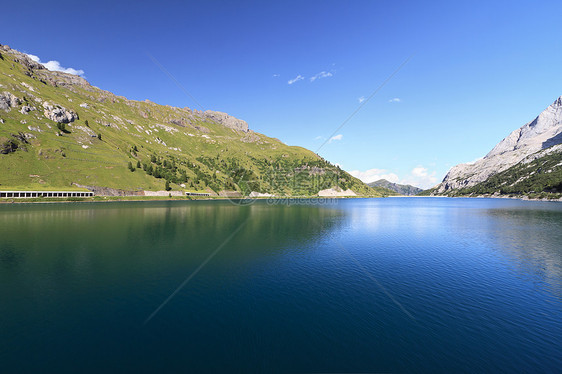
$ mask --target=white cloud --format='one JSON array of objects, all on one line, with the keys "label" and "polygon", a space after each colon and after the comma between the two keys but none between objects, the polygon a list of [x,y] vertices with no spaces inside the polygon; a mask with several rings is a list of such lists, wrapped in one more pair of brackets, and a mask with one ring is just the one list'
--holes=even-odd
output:
[{"label": "white cloud", "polygon": [[350,174],[366,183],[370,183],[381,179],[385,179],[391,182],[395,183],[411,185],[425,189],[431,188],[439,182],[436,176],[436,171],[430,171],[426,168],[422,166],[417,166],[410,171],[409,175],[405,178],[400,178],[397,174],[386,169],[380,169],[376,168],[365,170],[367,171],[354,170],[349,172]]},{"label": "white cloud", "polygon": [[54,71],[58,71],[75,75],[82,76],[84,75],[84,71],[80,69],[68,68],[62,67],[58,61],[54,60],[53,60],[46,62],[41,62],[39,57],[35,55],[29,54],[27,54],[28,57],[34,61],[41,64],[46,68],[49,70]]},{"label": "white cloud", "polygon": [[279,77],[281,75],[279,74],[274,74],[271,76],[275,77]]},{"label": "white cloud", "polygon": [[401,99],[396,97],[397,98],[393,98],[387,101],[390,103],[397,103],[401,102]]},{"label": "white cloud", "polygon": [[289,80],[288,83],[290,85],[292,85],[294,83],[304,79],[304,77],[303,76],[299,74],[298,76],[293,79]]},{"label": "white cloud", "polygon": [[367,99],[363,96],[362,96],[358,98],[359,103],[362,103]]},{"label": "white cloud", "polygon": [[342,134],[338,134],[338,135],[333,136],[329,139],[329,143],[331,143],[333,141],[337,141],[342,140],[343,136]]},{"label": "white cloud", "polygon": [[381,179],[385,179],[389,181],[394,183],[398,183],[400,179],[395,173],[388,172],[386,169],[380,169],[374,168],[364,171],[355,170],[348,172],[353,176],[361,180],[366,183],[370,183]]},{"label": "white cloud", "polygon": [[439,182],[436,176],[436,171],[431,172],[426,168],[422,166],[417,166],[411,170],[410,175],[403,179],[401,183],[408,184],[425,189],[430,188],[434,186]]},{"label": "white cloud", "polygon": [[68,68],[62,67],[58,61],[50,61],[48,62],[43,64],[48,70],[57,71],[58,71],[75,75],[79,75],[80,76],[84,74],[84,71],[80,69]]},{"label": "white cloud", "polygon": [[322,136],[318,136],[313,139],[315,140],[321,140],[326,139]]},{"label": "white cloud", "polygon": [[417,166],[419,167],[415,167],[411,172],[412,175],[418,177],[426,177],[428,174],[428,170],[425,168],[421,166]]},{"label": "white cloud", "polygon": [[331,77],[334,75],[330,72],[323,71],[319,73],[310,78],[310,81],[313,82],[318,79],[330,77]]}]

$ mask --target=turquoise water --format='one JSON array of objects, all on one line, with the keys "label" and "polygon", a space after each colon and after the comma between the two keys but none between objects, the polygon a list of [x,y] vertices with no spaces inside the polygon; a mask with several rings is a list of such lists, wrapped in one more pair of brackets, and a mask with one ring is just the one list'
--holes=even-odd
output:
[{"label": "turquoise water", "polygon": [[561,372],[562,360],[562,204],[489,199],[389,198],[385,199],[348,199],[320,205],[269,205],[264,202],[239,207],[228,202],[164,202],[0,205],[0,364],[3,372],[113,372],[117,371],[162,372]]}]

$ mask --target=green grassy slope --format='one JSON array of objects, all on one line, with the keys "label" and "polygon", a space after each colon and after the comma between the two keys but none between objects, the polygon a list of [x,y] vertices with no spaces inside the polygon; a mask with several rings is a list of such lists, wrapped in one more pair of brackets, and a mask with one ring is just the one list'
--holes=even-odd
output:
[{"label": "green grassy slope", "polygon": [[[322,189],[335,187],[350,188],[360,195],[382,196],[390,192],[380,188],[373,189],[310,151],[300,147],[288,146],[277,140],[254,132],[237,130],[211,120],[202,112],[130,100],[91,86],[83,79],[63,73],[50,72],[35,65],[19,52],[0,46],[0,93],[10,93],[19,99],[17,104],[6,110],[0,110],[0,189],[68,189],[76,185],[98,186],[127,190],[163,190],[167,180],[172,189],[180,189],[180,184],[184,184],[186,190],[212,191],[235,190],[247,194],[251,191],[265,192],[292,196],[313,195]],[[75,112],[80,118],[64,125],[51,120],[45,114],[44,102]],[[36,108],[26,113],[22,113],[24,106]]]}]

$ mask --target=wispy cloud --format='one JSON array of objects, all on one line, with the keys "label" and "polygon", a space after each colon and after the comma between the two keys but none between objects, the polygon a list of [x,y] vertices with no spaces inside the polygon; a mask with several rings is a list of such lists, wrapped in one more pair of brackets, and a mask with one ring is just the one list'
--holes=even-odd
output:
[{"label": "wispy cloud", "polygon": [[295,78],[288,81],[288,84],[291,85],[299,81],[304,79],[304,76],[303,76],[299,74]]},{"label": "wispy cloud", "polygon": [[359,103],[362,103],[367,99],[363,96],[362,96],[358,98]]},{"label": "wispy cloud", "polygon": [[281,75],[279,74],[273,74],[272,77],[278,77]]},{"label": "wispy cloud", "polygon": [[326,139],[324,137],[319,135],[320,136],[315,137],[314,140],[321,140]]},{"label": "wispy cloud", "polygon": [[84,71],[80,69],[68,68],[63,67],[59,62],[60,61],[53,60],[46,62],[41,62],[39,57],[35,55],[29,54],[27,54],[28,57],[34,61],[39,63],[49,70],[54,71],[58,71],[75,75],[82,76],[84,75]]},{"label": "wispy cloud", "polygon": [[[337,133],[343,127],[355,116],[368,101],[373,97],[393,78],[411,59],[414,55],[411,55],[401,64],[374,90],[366,100],[362,103],[332,132],[332,135]],[[324,142],[316,151],[317,154],[323,146],[324,147],[327,142]]]},{"label": "wispy cloud", "polygon": [[397,103],[401,102],[401,99],[396,97],[397,98],[393,98],[387,101],[390,103]]},{"label": "wispy cloud", "polygon": [[343,136],[342,134],[338,134],[333,136],[329,139],[329,143],[333,142],[334,141],[338,141],[342,140]]},{"label": "wispy cloud", "polygon": [[310,78],[310,81],[313,82],[318,79],[330,77],[332,77],[334,73],[323,71],[319,73]]}]

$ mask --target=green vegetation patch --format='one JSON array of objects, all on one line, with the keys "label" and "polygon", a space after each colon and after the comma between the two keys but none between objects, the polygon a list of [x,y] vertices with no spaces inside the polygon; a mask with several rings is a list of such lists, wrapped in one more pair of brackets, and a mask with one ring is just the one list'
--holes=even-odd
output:
[{"label": "green vegetation patch", "polygon": [[[62,78],[51,77],[46,70],[34,70],[20,61],[16,55],[6,51],[0,61],[0,94],[6,92],[16,97],[14,105],[6,110],[0,110],[0,190],[66,190],[80,186],[96,186],[132,191],[181,190],[206,191],[218,194],[223,190],[236,191],[246,195],[253,191],[288,196],[313,196],[323,189],[334,188],[351,189],[358,194],[368,196],[386,196],[393,193],[381,187],[371,188],[349,174],[310,151],[300,147],[289,146],[277,140],[258,133],[235,130],[209,120],[200,112],[160,105],[147,101],[133,101],[93,87],[75,77],[66,81]],[[63,123],[54,121],[47,114],[49,108],[67,113]]]}]

